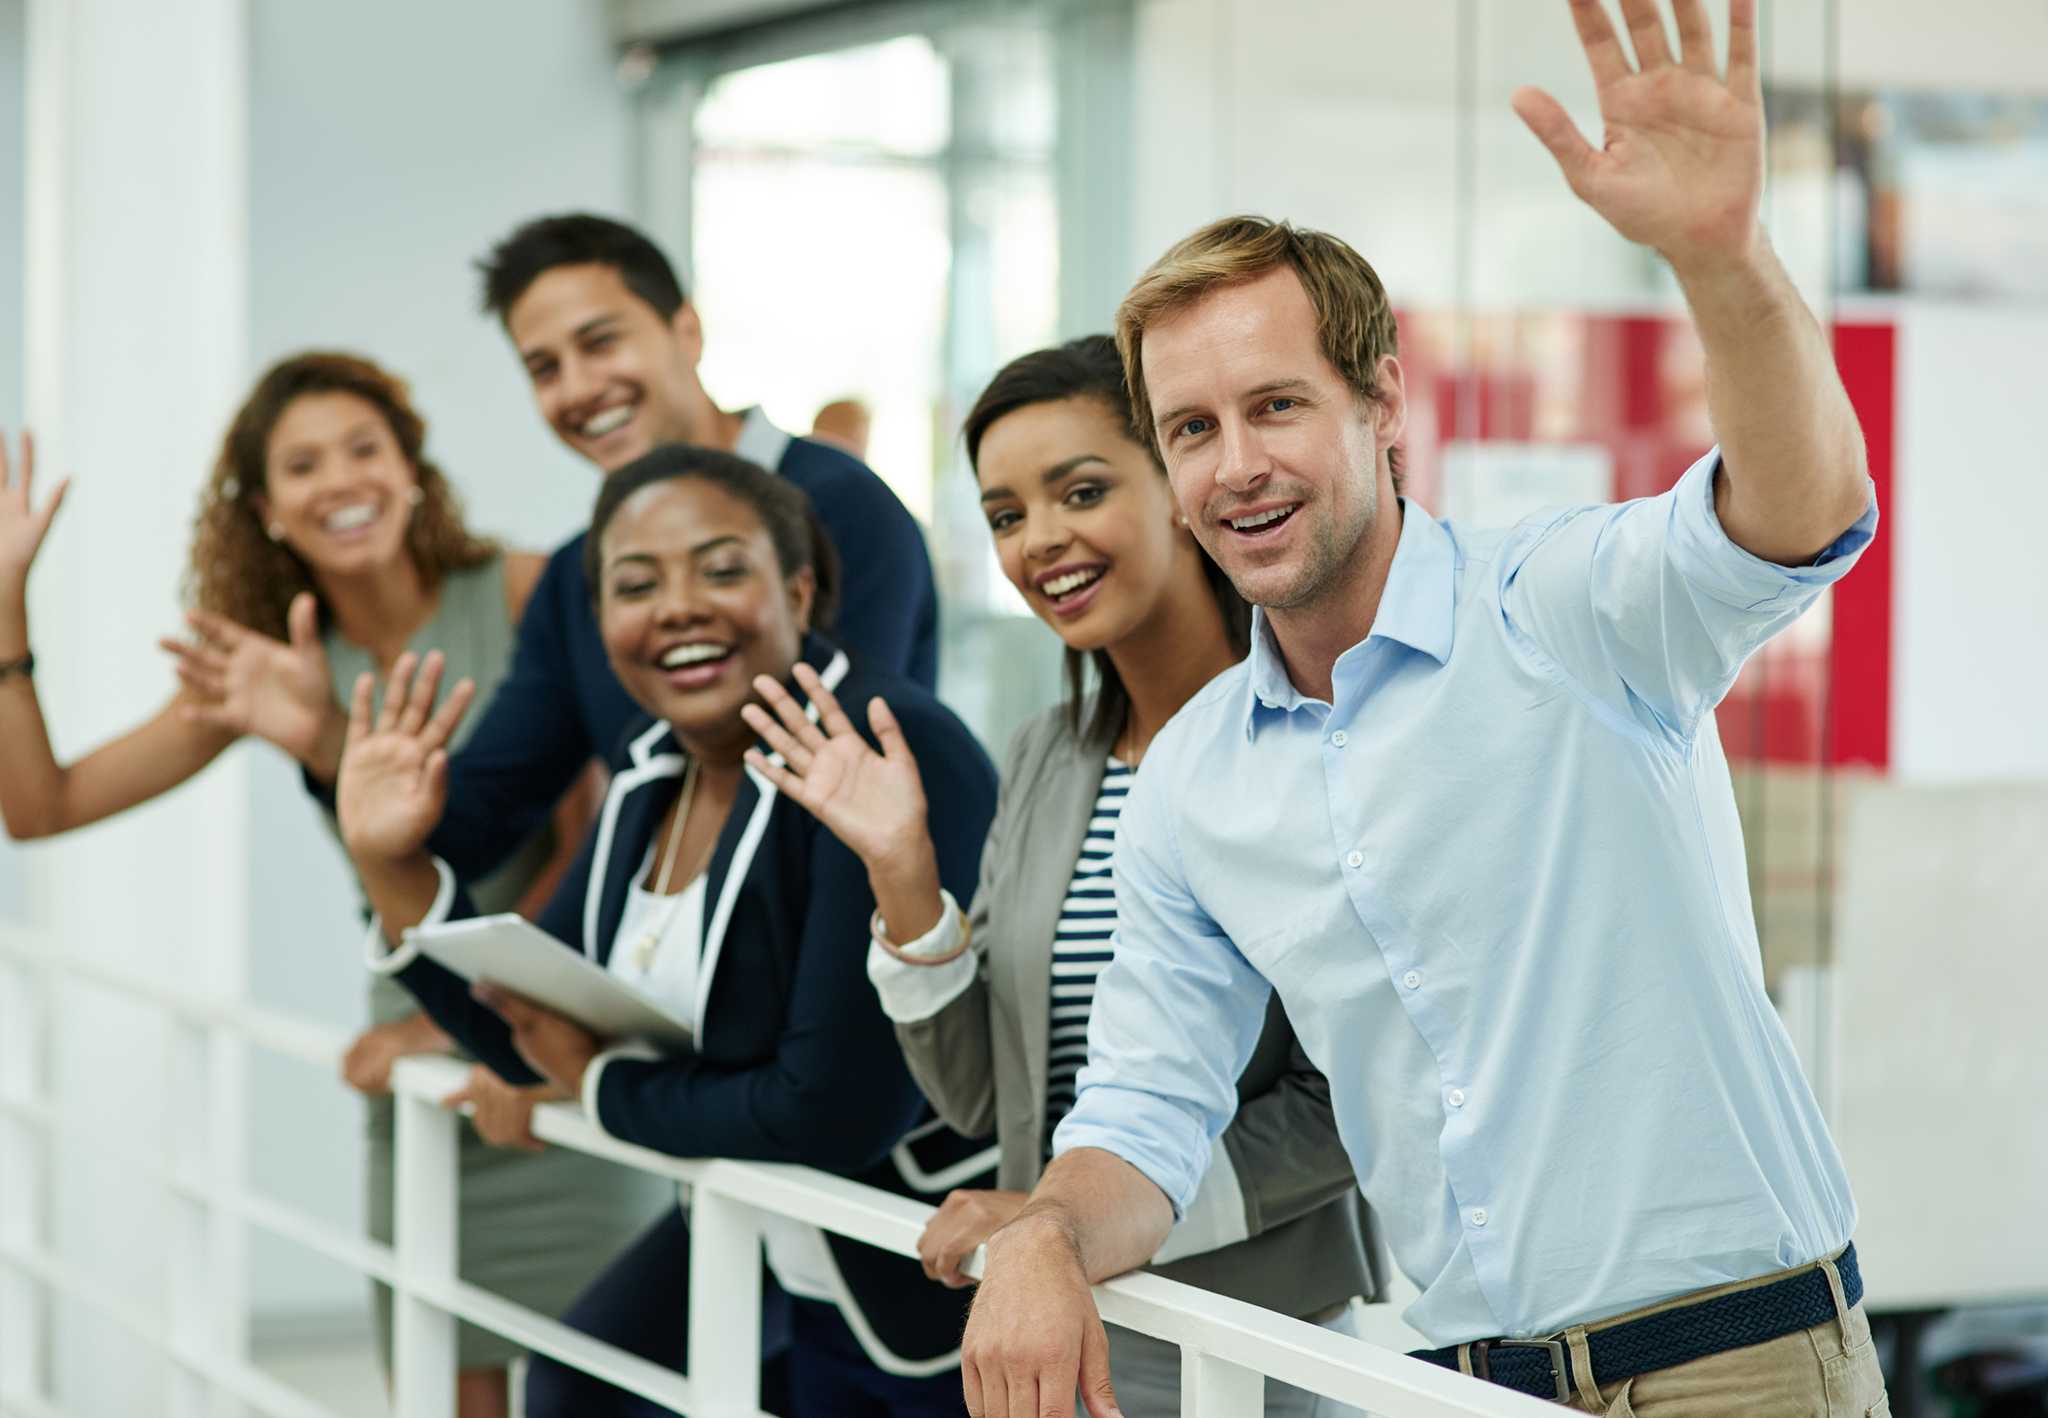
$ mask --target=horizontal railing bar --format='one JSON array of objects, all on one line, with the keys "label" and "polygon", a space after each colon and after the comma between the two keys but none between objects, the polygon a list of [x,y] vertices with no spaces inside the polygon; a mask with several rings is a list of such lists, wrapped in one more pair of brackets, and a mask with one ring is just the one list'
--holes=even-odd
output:
[{"label": "horizontal railing bar", "polygon": [[305,1019],[240,1000],[210,998],[129,970],[89,959],[77,958],[0,932],[0,954],[37,966],[59,976],[84,981],[108,990],[147,1000],[191,1022],[219,1027],[265,1049],[326,1069],[336,1066],[348,1046],[348,1034]]},{"label": "horizontal railing bar", "polygon": [[225,1212],[246,1223],[300,1245],[366,1277],[392,1286],[397,1272],[395,1255],[391,1246],[355,1236],[288,1205],[244,1190],[215,1195],[211,1200]]},{"label": "horizontal railing bar", "polygon": [[32,1277],[49,1290],[68,1297],[104,1315],[184,1369],[220,1387],[273,1418],[344,1418],[335,1411],[323,1406],[245,1361],[227,1360],[193,1351],[185,1345],[161,1337],[164,1326],[112,1290],[89,1279],[78,1269],[45,1252],[0,1247],[0,1266],[11,1266]]},{"label": "horizontal railing bar", "polygon": [[[1253,1369],[1303,1388],[1376,1409],[1399,1400],[1405,1418],[1454,1418],[1479,1411],[1532,1418],[1555,1411],[1552,1406],[1496,1387],[1475,1395],[1472,1380],[1311,1324],[1152,1275],[1137,1273],[1095,1287],[1103,1318]],[[933,1208],[805,1168],[775,1164],[675,1158],[608,1137],[569,1103],[537,1108],[532,1128],[544,1140],[686,1184],[706,1186],[756,1209],[789,1215],[895,1254],[910,1256]],[[53,952],[0,932],[0,954],[152,1002],[193,1022],[214,1026],[261,1048],[324,1068],[335,1067],[347,1042],[341,1032],[244,1002],[209,999],[121,969]],[[652,1399],[678,1407],[690,1402],[687,1382],[670,1369],[611,1348],[575,1330],[459,1282],[452,1287],[412,1288],[427,1303]],[[388,1249],[350,1244],[316,1222],[263,1199],[245,1195],[214,1199],[246,1219],[392,1284],[394,1266]],[[437,1102],[464,1082],[469,1065],[445,1056],[416,1056],[399,1061],[393,1072],[393,1089]],[[12,1101],[10,1109],[85,1142],[86,1134],[52,1119],[46,1104]],[[128,1326],[149,1340],[154,1326],[130,1314]],[[189,1191],[195,1183],[177,1174],[172,1184]],[[2,1259],[36,1270],[17,1252]],[[968,1270],[979,1274],[979,1255]]]},{"label": "horizontal railing bar", "polygon": [[203,1201],[211,1199],[212,1189],[192,1167],[170,1165],[159,1152],[126,1141],[119,1133],[75,1122],[49,1104],[16,1098],[0,1098],[0,1112],[43,1128],[48,1137],[118,1162],[134,1173],[188,1199]]}]

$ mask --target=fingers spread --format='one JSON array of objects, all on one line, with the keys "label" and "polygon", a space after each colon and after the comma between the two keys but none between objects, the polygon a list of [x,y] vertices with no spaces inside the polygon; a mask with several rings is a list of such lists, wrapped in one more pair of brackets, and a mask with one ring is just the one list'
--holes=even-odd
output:
[{"label": "fingers spread", "polygon": [[798,664],[797,669],[798,681],[804,688],[819,711],[819,722],[827,732],[835,736],[853,733],[854,728],[836,698],[817,673],[808,664]]},{"label": "fingers spread", "polygon": [[1595,151],[1579,131],[1564,108],[1554,97],[1539,89],[1524,86],[1513,95],[1512,104],[1517,114],[1554,157],[1568,182],[1576,192],[1584,178],[1587,166],[1595,156]]},{"label": "fingers spread", "polygon": [[476,683],[466,676],[457,683],[440,709],[426,726],[421,741],[432,750],[439,751],[450,741],[476,694]]},{"label": "fingers spread", "polygon": [[1573,18],[1597,86],[1603,86],[1628,76],[1632,71],[1617,35],[1600,0],[1571,0]]},{"label": "fingers spread", "polygon": [[441,677],[445,668],[445,658],[439,650],[428,653],[421,665],[417,681],[402,708],[397,727],[406,736],[419,736],[436,701]]},{"label": "fingers spread", "polygon": [[1689,70],[1711,77],[1717,73],[1710,25],[1703,0],[1673,0],[1680,43],[1681,64]]},{"label": "fingers spread", "polygon": [[744,755],[745,762],[769,781],[781,793],[801,803],[803,799],[803,781],[786,767],[773,761],[757,749],[747,749]]},{"label": "fingers spread", "polygon": [[1760,102],[1761,96],[1758,56],[1757,0],[1730,0],[1729,15],[1729,51],[1727,71],[1728,86],[1734,92]]},{"label": "fingers spread", "polygon": [[891,759],[910,758],[911,752],[892,709],[881,696],[873,696],[868,705],[869,724],[885,756]]},{"label": "fingers spread", "polygon": [[366,671],[358,675],[351,693],[349,720],[344,741],[346,747],[353,747],[370,733],[371,706],[374,684],[374,675]]},{"label": "fingers spread", "polygon": [[378,733],[389,733],[396,729],[407,702],[413,676],[418,664],[418,657],[411,652],[405,652],[396,661],[386,685],[382,707],[376,721]]},{"label": "fingers spread", "polygon": [[1672,57],[1657,0],[1621,0],[1623,14],[1629,28],[1639,67],[1643,70],[1671,66]]},{"label": "fingers spread", "polygon": [[742,718],[758,734],[774,753],[778,754],[800,772],[808,771],[812,756],[779,724],[774,721],[758,706],[749,705],[742,708]]}]

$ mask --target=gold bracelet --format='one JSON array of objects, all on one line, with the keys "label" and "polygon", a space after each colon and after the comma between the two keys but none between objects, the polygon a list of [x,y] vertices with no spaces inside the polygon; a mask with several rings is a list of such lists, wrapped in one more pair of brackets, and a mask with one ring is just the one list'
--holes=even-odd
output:
[{"label": "gold bracelet", "polygon": [[888,939],[885,923],[877,909],[870,919],[871,939],[893,957],[909,965],[924,967],[934,967],[950,963],[969,951],[972,941],[972,922],[967,913],[956,905],[963,937],[958,947],[944,955],[935,957],[916,956],[908,954]]}]

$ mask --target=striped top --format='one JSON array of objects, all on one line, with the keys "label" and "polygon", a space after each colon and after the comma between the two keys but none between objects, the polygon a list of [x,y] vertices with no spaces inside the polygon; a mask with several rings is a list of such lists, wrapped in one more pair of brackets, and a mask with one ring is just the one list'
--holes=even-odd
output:
[{"label": "striped top", "polygon": [[1048,1055],[1048,1102],[1043,1143],[1046,1158],[1052,1157],[1052,1134],[1076,1100],[1076,1076],[1087,1060],[1089,1019],[1098,975],[1111,956],[1111,938],[1117,921],[1112,870],[1118,820],[1136,771],[1112,755],[1107,760],[1103,780],[1055,931],[1051,970],[1050,1035]]}]

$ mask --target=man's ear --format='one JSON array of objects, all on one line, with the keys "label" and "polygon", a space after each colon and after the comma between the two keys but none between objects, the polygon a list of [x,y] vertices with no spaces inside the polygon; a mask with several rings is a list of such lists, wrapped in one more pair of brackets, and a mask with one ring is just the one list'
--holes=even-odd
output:
[{"label": "man's ear", "polygon": [[669,318],[668,323],[672,333],[690,366],[695,367],[702,359],[703,335],[701,322],[693,304],[685,300]]},{"label": "man's ear", "polygon": [[1376,445],[1383,450],[1390,448],[1399,441],[1405,429],[1406,410],[1405,375],[1398,358],[1392,355],[1385,355],[1377,362],[1375,380],[1379,390],[1378,397],[1370,402],[1368,412],[1374,429]]}]

